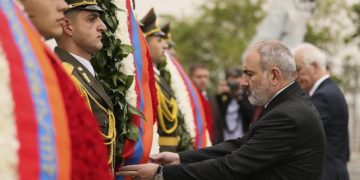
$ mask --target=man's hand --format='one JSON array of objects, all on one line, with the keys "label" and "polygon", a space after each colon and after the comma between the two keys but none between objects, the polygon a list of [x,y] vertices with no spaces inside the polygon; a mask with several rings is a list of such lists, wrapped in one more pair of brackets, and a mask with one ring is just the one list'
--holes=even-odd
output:
[{"label": "man's hand", "polygon": [[159,166],[158,164],[150,163],[146,163],[148,164],[133,165],[125,166],[120,168],[118,172],[115,174],[118,176],[131,176],[133,179],[138,180],[154,180],[156,173],[157,170]]},{"label": "man's hand", "polygon": [[173,165],[180,164],[180,159],[179,154],[170,152],[162,152],[162,153],[154,155],[151,155],[150,158],[151,162],[164,165]]}]

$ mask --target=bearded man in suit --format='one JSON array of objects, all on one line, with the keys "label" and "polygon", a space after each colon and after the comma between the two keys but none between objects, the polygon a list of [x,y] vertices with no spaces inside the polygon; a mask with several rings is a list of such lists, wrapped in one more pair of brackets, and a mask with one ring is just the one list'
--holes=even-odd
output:
[{"label": "bearded man in suit", "polygon": [[230,180],[240,179],[255,180],[301,180],[305,179],[318,180],[322,179],[325,148],[325,138],[320,116],[308,97],[295,80],[296,76],[295,61],[289,49],[279,41],[270,40],[258,43],[253,46],[246,52],[243,67],[244,72],[242,81],[242,85],[248,91],[250,103],[256,106],[263,106],[264,108],[258,120],[250,125],[249,131],[241,138],[229,140],[207,148],[177,153],[164,152],[151,157],[154,163],[128,166],[121,168],[119,174],[132,176],[138,179],[168,179],[175,180],[186,179],[191,180],[195,179]]}]

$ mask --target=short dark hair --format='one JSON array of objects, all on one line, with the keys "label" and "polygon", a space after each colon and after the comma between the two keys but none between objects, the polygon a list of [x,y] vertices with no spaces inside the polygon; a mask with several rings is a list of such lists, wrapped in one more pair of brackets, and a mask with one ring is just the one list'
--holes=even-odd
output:
[{"label": "short dark hair", "polygon": [[194,64],[190,66],[189,72],[190,76],[193,76],[194,72],[198,69],[204,69],[208,70],[207,66],[204,64]]},{"label": "short dark hair", "polygon": [[231,68],[227,68],[225,71],[225,78],[228,79],[229,77],[233,77],[238,78],[236,77],[241,77],[243,73],[243,70],[241,68],[237,67],[229,67]]}]

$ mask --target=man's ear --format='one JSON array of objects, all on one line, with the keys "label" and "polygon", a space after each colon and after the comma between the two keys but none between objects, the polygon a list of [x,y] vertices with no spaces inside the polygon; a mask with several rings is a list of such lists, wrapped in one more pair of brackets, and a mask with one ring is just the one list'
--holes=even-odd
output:
[{"label": "man's ear", "polygon": [[269,77],[270,77],[270,81],[271,85],[275,85],[279,82],[282,75],[280,71],[277,67],[273,67],[270,72]]},{"label": "man's ear", "polygon": [[65,18],[62,24],[63,32],[63,33],[67,35],[72,36],[73,32],[73,28],[71,24],[71,21],[67,18]]}]

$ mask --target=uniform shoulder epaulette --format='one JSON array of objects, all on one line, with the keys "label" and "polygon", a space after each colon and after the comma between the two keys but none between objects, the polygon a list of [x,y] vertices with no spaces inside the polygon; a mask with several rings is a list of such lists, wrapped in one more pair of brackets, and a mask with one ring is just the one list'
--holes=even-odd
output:
[{"label": "uniform shoulder epaulette", "polygon": [[65,70],[68,74],[72,74],[73,70],[74,70],[74,66],[67,62],[62,62],[63,66]]}]

